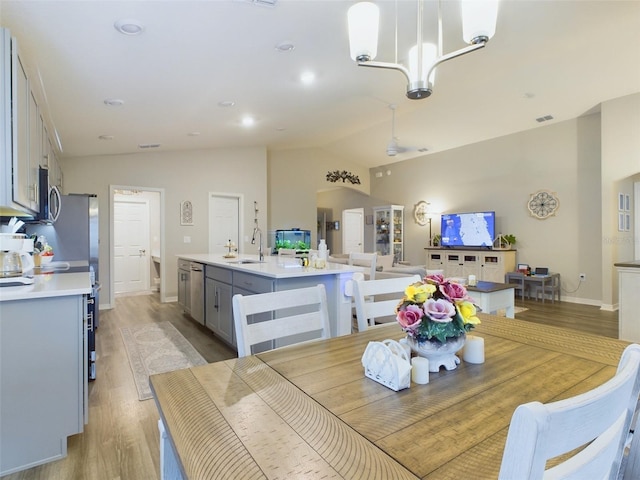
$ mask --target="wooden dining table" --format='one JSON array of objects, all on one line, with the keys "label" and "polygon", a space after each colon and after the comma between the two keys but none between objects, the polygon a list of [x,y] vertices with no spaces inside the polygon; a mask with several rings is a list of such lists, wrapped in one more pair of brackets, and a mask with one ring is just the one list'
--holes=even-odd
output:
[{"label": "wooden dining table", "polygon": [[364,332],[278,349],[252,356],[151,376],[151,384],[167,437],[166,457],[176,464],[183,478],[196,479],[303,479],[392,479],[415,478],[444,480],[495,479],[498,475],[511,416],[518,405],[531,401],[550,402],[583,393],[613,377],[622,352],[628,342],[565,329],[496,316],[480,314],[482,322],[472,333],[485,339],[485,362],[481,364],[460,363],[455,370],[430,373],[430,382],[396,392],[366,377],[360,360],[368,342],[402,338],[403,333],[396,323],[368,329]]}]

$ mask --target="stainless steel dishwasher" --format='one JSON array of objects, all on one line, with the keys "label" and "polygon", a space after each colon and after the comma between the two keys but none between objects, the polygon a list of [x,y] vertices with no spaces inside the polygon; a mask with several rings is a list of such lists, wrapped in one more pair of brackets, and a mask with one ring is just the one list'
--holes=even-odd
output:
[{"label": "stainless steel dishwasher", "polygon": [[205,320],[204,305],[205,301],[204,294],[204,289],[205,277],[203,264],[192,262],[190,264],[190,292],[191,306],[190,313],[191,317],[199,323],[203,325],[205,324]]}]

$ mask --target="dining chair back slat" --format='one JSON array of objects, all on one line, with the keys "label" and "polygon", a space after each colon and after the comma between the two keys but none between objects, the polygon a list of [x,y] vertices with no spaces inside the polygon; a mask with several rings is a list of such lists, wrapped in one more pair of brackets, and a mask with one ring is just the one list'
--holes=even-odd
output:
[{"label": "dining chair back slat", "polygon": [[402,297],[406,288],[413,283],[419,282],[421,279],[419,275],[402,277],[390,278],[376,280],[355,280],[353,283],[353,295],[356,308],[356,312],[358,331],[363,331],[375,325],[375,318],[394,315],[395,309]]},{"label": "dining chair back slat", "polygon": [[[314,333],[316,338],[321,338],[325,339],[330,337],[330,329],[326,293],[324,285],[320,284],[312,287],[250,295],[237,294],[233,296],[233,313],[238,353],[239,358],[252,354],[251,347],[257,344],[268,341],[274,341],[295,335]],[[263,316],[266,314],[268,318],[252,322],[252,316]]]},{"label": "dining chair back slat", "polygon": [[[579,479],[618,479],[626,442],[630,434],[630,425],[638,402],[640,362],[640,345],[632,344],[627,347],[621,357],[616,375],[610,380],[590,391],[567,399],[545,404],[534,402],[521,405],[514,412],[509,429],[499,477],[500,480]],[[580,447],[584,447],[579,452],[545,471],[548,460],[574,451]]]},{"label": "dining chair back slat", "polygon": [[369,269],[369,280],[375,279],[376,270],[377,266],[377,253],[368,253],[351,252],[349,255],[348,264],[354,266],[360,266],[365,267]]}]

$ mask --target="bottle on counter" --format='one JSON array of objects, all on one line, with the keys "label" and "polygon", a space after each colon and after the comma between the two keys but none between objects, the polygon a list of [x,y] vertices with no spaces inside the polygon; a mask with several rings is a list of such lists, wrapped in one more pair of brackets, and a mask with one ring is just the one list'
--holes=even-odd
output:
[{"label": "bottle on counter", "polygon": [[327,247],[326,243],[324,239],[320,239],[320,241],[318,247],[318,258],[325,261],[327,260]]}]

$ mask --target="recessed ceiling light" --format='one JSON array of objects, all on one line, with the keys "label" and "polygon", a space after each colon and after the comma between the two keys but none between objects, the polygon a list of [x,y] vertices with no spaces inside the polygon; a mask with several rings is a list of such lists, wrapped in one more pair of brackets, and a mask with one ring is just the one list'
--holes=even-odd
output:
[{"label": "recessed ceiling light", "polygon": [[305,85],[309,85],[315,82],[315,75],[313,72],[307,71],[308,72],[303,72],[300,77],[301,82]]},{"label": "recessed ceiling light", "polygon": [[254,117],[246,116],[242,118],[242,125],[246,127],[249,127],[254,125],[255,123]]},{"label": "recessed ceiling light", "polygon": [[114,136],[112,135],[100,135],[98,138],[101,140],[109,141],[114,139]]},{"label": "recessed ceiling light", "polygon": [[125,35],[138,35],[142,33],[145,27],[138,20],[130,19],[122,19],[114,22],[114,28],[119,32]]},{"label": "recessed ceiling light", "polygon": [[124,101],[120,99],[105,99],[104,102],[107,106],[122,106],[124,103]]},{"label": "recessed ceiling light", "polygon": [[286,53],[291,52],[295,49],[295,45],[291,42],[287,41],[286,42],[282,42],[276,45],[275,48],[278,51],[282,53]]},{"label": "recessed ceiling light", "polygon": [[231,107],[235,105],[235,102],[233,101],[220,101],[219,103],[218,101],[218,106],[221,107],[226,108]]},{"label": "recessed ceiling light", "polygon": [[162,145],[158,143],[154,143],[156,144],[140,144],[139,143],[138,148],[143,149],[149,149],[158,148]]}]

